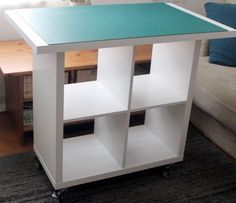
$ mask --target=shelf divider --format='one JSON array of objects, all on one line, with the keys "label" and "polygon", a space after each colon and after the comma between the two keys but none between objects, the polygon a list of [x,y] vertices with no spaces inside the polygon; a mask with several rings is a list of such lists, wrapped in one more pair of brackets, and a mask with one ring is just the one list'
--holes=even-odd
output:
[{"label": "shelf divider", "polygon": [[99,117],[95,118],[95,126],[94,133],[107,150],[108,150],[113,157],[119,164],[122,167],[124,167],[127,141],[128,132],[129,118],[129,112],[124,114],[108,115],[103,117]]},{"label": "shelf divider", "polygon": [[98,49],[98,60],[97,77],[97,81],[107,89],[119,102],[127,109],[129,105],[130,91],[131,86],[132,82],[132,77],[134,69],[135,61],[135,52],[133,46],[129,46],[125,47],[105,48]]}]

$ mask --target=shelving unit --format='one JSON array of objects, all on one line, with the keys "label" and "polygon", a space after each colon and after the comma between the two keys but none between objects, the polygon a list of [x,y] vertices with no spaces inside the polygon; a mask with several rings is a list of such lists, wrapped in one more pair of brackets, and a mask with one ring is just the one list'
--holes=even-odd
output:
[{"label": "shelving unit", "polygon": [[[37,9],[30,13],[29,10],[7,11],[7,18],[25,38],[34,50],[33,94],[34,100],[34,150],[55,189],[59,189],[124,174],[177,162],[183,160],[184,150],[198,62],[201,40],[203,39],[229,37],[236,36],[235,30],[181,8],[172,4],[155,4],[146,4],[94,6],[78,8]],[[97,81],[65,85],[63,81],[64,73],[64,51],[71,50],[93,49],[98,47]],[[63,139],[63,122],[71,122],[85,119],[94,119],[94,134],[67,139]],[[153,44],[150,74],[134,76],[136,45]],[[129,127],[130,113],[146,110],[144,124],[140,126]],[[67,18],[67,23],[57,27],[54,21]],[[77,21],[76,26],[72,23],[75,18],[82,19]],[[52,32],[61,33],[58,39]],[[87,30],[88,24],[94,29]],[[71,29],[76,33],[71,35]]]}]

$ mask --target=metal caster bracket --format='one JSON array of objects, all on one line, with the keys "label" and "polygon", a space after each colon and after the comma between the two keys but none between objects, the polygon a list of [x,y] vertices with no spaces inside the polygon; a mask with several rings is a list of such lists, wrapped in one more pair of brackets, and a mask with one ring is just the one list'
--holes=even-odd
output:
[{"label": "metal caster bracket", "polygon": [[59,200],[59,203],[62,203],[65,198],[66,189],[62,189],[60,190],[55,190],[52,195],[52,198]]}]

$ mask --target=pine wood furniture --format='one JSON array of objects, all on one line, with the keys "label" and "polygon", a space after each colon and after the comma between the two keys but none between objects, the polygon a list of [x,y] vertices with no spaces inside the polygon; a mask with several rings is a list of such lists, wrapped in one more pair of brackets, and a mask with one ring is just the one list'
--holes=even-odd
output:
[{"label": "pine wood furniture", "polygon": [[[23,108],[24,102],[32,101],[32,98],[24,98],[24,80],[25,76],[31,76],[33,67],[32,66],[32,50],[25,42],[21,40],[15,41],[4,41],[0,42],[0,73],[4,75],[5,79],[6,105],[6,109],[12,121],[15,130],[19,138],[20,144],[25,144],[25,133],[33,130],[33,125],[24,125],[23,118]],[[97,49],[93,50],[73,51],[65,53],[65,69],[69,74],[69,83],[74,83],[76,80],[76,70],[92,69],[97,67]],[[137,46],[137,52],[135,58],[136,64],[142,63],[149,62],[151,58],[151,53],[152,49],[151,45],[143,45],[141,46]]]},{"label": "pine wood furniture", "polygon": [[0,156],[10,155],[11,154],[15,154],[19,153],[32,151],[32,139],[27,140],[27,143],[24,145],[23,146],[19,144],[19,139],[15,131],[15,129],[13,125],[12,126],[12,122],[6,112],[1,112],[0,115]]},{"label": "pine wood furniture", "polygon": [[[34,126],[34,150],[55,189],[59,189],[102,179],[181,161],[183,160],[184,150],[198,62],[201,40],[211,38],[236,37],[235,30],[172,4],[158,4],[145,4],[94,6],[77,8],[67,8],[7,11],[7,18],[30,45],[33,50],[33,68]],[[97,81],[64,85],[63,81],[64,71],[64,52],[71,50],[98,49],[98,60]],[[151,64],[151,71],[149,75],[134,76],[135,45],[153,44]],[[95,130],[94,134],[67,139],[63,139],[63,123],[86,119],[95,118]],[[128,127],[131,112],[146,110],[145,124],[137,127]]]}]

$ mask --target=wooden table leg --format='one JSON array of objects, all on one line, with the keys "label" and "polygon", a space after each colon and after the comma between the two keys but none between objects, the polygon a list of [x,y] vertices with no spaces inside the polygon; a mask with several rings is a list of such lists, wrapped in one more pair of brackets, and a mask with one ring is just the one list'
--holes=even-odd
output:
[{"label": "wooden table leg", "polygon": [[15,128],[17,134],[19,138],[20,143],[23,145],[25,141],[24,138],[24,132],[23,113],[23,84],[24,76],[13,76],[9,75],[5,77],[6,87],[6,109],[12,121]]}]

